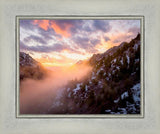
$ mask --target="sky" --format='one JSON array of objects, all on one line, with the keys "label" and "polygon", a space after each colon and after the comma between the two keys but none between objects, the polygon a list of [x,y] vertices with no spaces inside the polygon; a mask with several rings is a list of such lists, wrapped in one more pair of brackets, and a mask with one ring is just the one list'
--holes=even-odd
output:
[{"label": "sky", "polygon": [[98,53],[102,53],[111,47],[119,45],[123,42],[128,42],[132,39],[135,38],[138,33],[140,33],[140,20],[71,20],[67,19],[63,20],[36,20],[20,19],[20,51],[27,53],[42,64],[47,67],[60,66],[69,66],[74,64],[80,60],[85,60],[92,56],[93,54]]}]

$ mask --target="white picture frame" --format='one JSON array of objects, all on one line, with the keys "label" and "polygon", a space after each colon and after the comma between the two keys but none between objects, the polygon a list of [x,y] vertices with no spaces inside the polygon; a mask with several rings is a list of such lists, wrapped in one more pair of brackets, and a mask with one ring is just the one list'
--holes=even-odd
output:
[{"label": "white picture frame", "polygon": [[[1,61],[0,72],[0,113],[1,111],[0,120],[0,133],[11,134],[15,133],[16,134],[36,134],[50,134],[67,133],[71,134],[80,133],[88,134],[93,133],[100,133],[104,134],[109,133],[113,133],[117,134],[122,133],[148,133],[157,134],[160,130],[160,109],[158,106],[158,102],[160,102],[159,79],[159,69],[158,67],[160,63],[158,59],[160,47],[159,42],[160,42],[159,35],[160,35],[159,28],[160,28],[159,24],[160,18],[158,14],[160,10],[159,7],[160,3],[155,0],[151,2],[146,0],[139,2],[138,0],[132,1],[127,0],[111,1],[108,0],[104,1],[100,1],[96,0],[92,1],[77,1],[71,0],[63,1],[65,0],[60,1],[56,0],[52,1],[47,0],[45,1],[22,1],[24,2],[16,1],[11,1],[1,1],[0,4],[0,22],[1,26],[0,37],[1,35],[0,51],[1,55],[0,56]],[[16,71],[17,71],[16,64],[16,54],[17,50],[16,45],[16,16],[20,16],[27,15],[35,16],[44,15],[42,16],[48,15],[57,16],[55,15],[63,16],[67,15],[70,16],[74,15],[85,16],[144,16],[145,20],[144,31],[144,56],[142,60],[144,60],[144,85],[145,93],[143,97],[145,98],[144,109],[145,113],[142,118],[81,118],[28,118],[17,118],[16,107],[16,90],[17,86]]]}]

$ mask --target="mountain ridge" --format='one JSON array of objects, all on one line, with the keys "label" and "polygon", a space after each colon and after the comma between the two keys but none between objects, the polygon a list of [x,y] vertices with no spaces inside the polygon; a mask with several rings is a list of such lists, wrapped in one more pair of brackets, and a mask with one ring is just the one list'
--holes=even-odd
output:
[{"label": "mountain ridge", "polygon": [[[111,48],[102,54],[95,54],[89,59],[89,63],[93,68],[91,72],[83,79],[78,81],[74,80],[68,83],[68,84],[64,90],[63,97],[62,101],[59,97],[55,102],[60,101],[60,105],[56,106],[56,108],[61,110],[58,110],[50,109],[48,113],[58,113],[63,114],[61,113],[76,114],[140,114],[140,34],[138,34],[137,37],[130,41],[129,43],[125,42],[122,43],[118,46]],[[53,104],[54,106],[54,101]]]},{"label": "mountain ridge", "polygon": [[44,78],[46,76],[47,72],[47,70],[40,64],[42,63],[40,63],[31,57],[30,55],[23,52],[20,52],[20,63],[19,61],[20,69],[20,80],[23,80],[28,78],[33,79],[39,80]]}]

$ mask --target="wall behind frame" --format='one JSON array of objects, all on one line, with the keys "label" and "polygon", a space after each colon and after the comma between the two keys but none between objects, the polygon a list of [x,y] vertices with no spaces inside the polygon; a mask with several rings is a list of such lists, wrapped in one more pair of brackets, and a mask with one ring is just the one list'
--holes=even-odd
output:
[{"label": "wall behind frame", "polygon": [[[0,24],[1,28],[0,33],[0,62],[1,60],[0,72],[0,133],[11,134],[29,134],[27,133],[36,134],[48,134],[52,133],[61,134],[66,133],[70,134],[81,133],[87,134],[91,133],[93,134],[100,133],[104,134],[109,132],[110,133],[116,133],[120,134],[131,133],[138,133],[136,134],[147,133],[158,134],[160,127],[159,128],[160,120],[160,109],[158,106],[158,102],[160,102],[160,92],[159,88],[160,86],[159,82],[160,76],[159,69],[160,61],[158,60],[160,47],[159,42],[160,42],[159,21],[160,20],[159,13],[160,12],[158,0],[150,1],[144,0],[139,2],[138,0],[132,1],[123,0],[115,1],[116,0],[110,1],[108,0],[104,1],[100,1],[96,0],[92,1],[80,1],[76,2],[72,0],[60,1],[56,0],[52,1],[47,0],[45,1],[33,1],[29,0],[20,2],[19,0],[11,1],[0,1]],[[145,118],[141,119],[19,119],[15,117],[15,15],[144,15],[145,17],[145,85]]]}]

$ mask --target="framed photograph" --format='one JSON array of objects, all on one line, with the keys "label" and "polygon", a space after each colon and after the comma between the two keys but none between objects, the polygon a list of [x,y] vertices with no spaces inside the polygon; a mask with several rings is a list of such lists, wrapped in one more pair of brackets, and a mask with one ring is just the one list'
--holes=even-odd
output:
[{"label": "framed photograph", "polygon": [[159,81],[159,58],[160,42],[159,37],[160,33],[158,29],[160,28],[159,23],[160,19],[158,15],[160,3],[156,0],[152,3],[146,0],[140,2],[136,0],[134,2],[121,0],[119,1],[76,1],[72,0],[62,1],[55,0],[53,1],[37,2],[30,1],[21,2],[17,1],[13,2],[9,1],[1,1],[0,16],[1,32],[0,57],[1,61],[0,72],[0,133],[9,134],[55,134],[72,134],[79,133],[83,134],[100,133],[104,134],[111,133],[115,134],[124,133],[136,133],[140,134],[147,133],[157,134],[160,130],[160,109],[157,104],[160,100]]},{"label": "framed photograph", "polygon": [[74,16],[70,17],[64,16],[17,16],[17,24],[16,22],[17,36],[17,61],[17,87],[17,117],[65,117],[90,117],[94,118],[99,117],[143,117],[143,105],[144,101],[143,94],[144,87],[143,72],[143,49],[144,45],[143,41],[144,37],[144,16],[138,16]]}]

